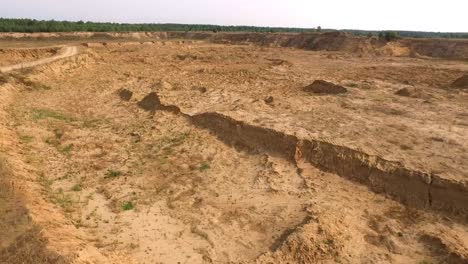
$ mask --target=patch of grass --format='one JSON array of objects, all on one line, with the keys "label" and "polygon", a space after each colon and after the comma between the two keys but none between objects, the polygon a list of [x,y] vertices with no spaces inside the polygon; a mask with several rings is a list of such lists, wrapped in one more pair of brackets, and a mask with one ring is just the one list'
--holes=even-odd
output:
[{"label": "patch of grass", "polygon": [[40,120],[50,118],[59,120],[64,121],[72,121],[74,120],[70,117],[62,113],[48,109],[35,109],[37,108],[33,109],[32,118],[32,119],[36,120]]},{"label": "patch of grass", "polygon": [[95,119],[87,119],[83,121],[82,126],[85,128],[95,128],[99,126],[99,125],[103,123],[103,120]]},{"label": "patch of grass", "polygon": [[420,264],[432,264],[432,262],[431,261],[423,260],[418,263]]},{"label": "patch of grass", "polygon": [[356,83],[349,83],[347,84],[346,85],[346,86],[354,88],[358,87],[360,86]]},{"label": "patch of grass", "polygon": [[181,145],[187,138],[189,134],[187,133],[181,133],[172,137],[162,137],[164,138],[160,139],[159,146],[164,150],[170,149],[170,148]]},{"label": "patch of grass", "polygon": [[30,86],[32,90],[51,90],[51,87],[40,83],[37,83],[33,82]]},{"label": "patch of grass", "polygon": [[199,168],[200,171],[203,172],[209,169],[210,169],[210,165],[206,162],[205,162],[201,163],[201,164]]},{"label": "patch of grass", "polygon": [[80,184],[75,184],[71,189],[71,191],[78,192],[82,190],[82,185]]},{"label": "patch of grass", "polygon": [[20,135],[19,139],[24,143],[29,143],[33,141],[34,139],[34,137],[27,135]]},{"label": "patch of grass", "polygon": [[118,170],[108,169],[106,173],[104,178],[114,178],[118,177],[122,175],[122,172]]},{"label": "patch of grass", "polygon": [[61,153],[68,154],[74,149],[74,145],[73,144],[69,144],[60,149],[59,150]]},{"label": "patch of grass", "polygon": [[71,196],[72,195],[67,194],[63,192],[63,189],[59,189],[56,193],[52,188],[53,180],[48,179],[47,177],[42,174],[41,174],[38,179],[39,184],[43,187],[46,196],[47,196],[48,200],[55,204],[59,205],[61,207],[67,212],[72,212],[74,209],[74,202]]},{"label": "patch of grass", "polygon": [[53,180],[48,179],[44,174],[41,174],[38,178],[38,180],[39,184],[43,187],[45,192],[48,194],[50,194],[52,190],[52,188]]},{"label": "patch of grass", "polygon": [[63,208],[66,212],[72,212],[74,207],[74,202],[71,196],[71,195],[64,193],[62,189],[59,189],[57,193],[56,193],[51,197],[51,201]]},{"label": "patch of grass", "polygon": [[134,205],[131,201],[127,201],[123,203],[122,204],[122,210],[126,211],[134,209]]}]

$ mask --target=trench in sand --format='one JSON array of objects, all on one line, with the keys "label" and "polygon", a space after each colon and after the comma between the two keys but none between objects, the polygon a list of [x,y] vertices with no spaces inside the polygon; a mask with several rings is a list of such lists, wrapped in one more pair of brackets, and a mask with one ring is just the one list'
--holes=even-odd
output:
[{"label": "trench in sand", "polygon": [[[221,140],[231,146],[240,146],[248,150],[260,151],[279,156],[294,163],[299,159],[303,159],[319,169],[344,177],[368,186],[371,190],[377,193],[383,193],[406,205],[418,208],[435,210],[466,217],[468,210],[468,188],[462,184],[446,180],[434,174],[409,169],[400,163],[388,161],[376,156],[372,156],[356,150],[322,141],[303,139],[271,129],[252,125],[215,112],[207,112],[193,115],[185,115],[194,125],[210,130]],[[152,92],[144,100],[152,102],[152,110],[164,110],[179,113],[180,109],[176,106],[162,104],[156,93]]]}]

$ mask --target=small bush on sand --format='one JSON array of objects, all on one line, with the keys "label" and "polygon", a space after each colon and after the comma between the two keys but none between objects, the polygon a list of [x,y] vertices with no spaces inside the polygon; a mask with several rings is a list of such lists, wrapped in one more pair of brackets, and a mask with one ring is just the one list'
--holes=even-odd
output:
[{"label": "small bush on sand", "polygon": [[81,191],[82,189],[82,185],[80,184],[75,184],[71,189],[72,191],[77,192]]},{"label": "small bush on sand", "polygon": [[206,170],[210,169],[210,166],[207,162],[203,162],[200,166],[199,170],[202,172],[206,171]]},{"label": "small bush on sand", "polygon": [[127,201],[123,203],[122,204],[122,210],[126,211],[134,209],[134,206],[132,202],[131,201]]},{"label": "small bush on sand", "polygon": [[114,178],[118,177],[122,175],[122,172],[117,170],[109,169],[108,169],[105,175],[105,178]]}]

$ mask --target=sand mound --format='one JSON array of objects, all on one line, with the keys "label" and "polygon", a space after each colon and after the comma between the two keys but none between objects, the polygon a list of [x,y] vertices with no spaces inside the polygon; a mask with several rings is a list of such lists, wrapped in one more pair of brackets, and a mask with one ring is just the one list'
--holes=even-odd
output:
[{"label": "sand mound", "polygon": [[310,85],[303,88],[305,92],[311,92],[317,94],[335,94],[346,93],[347,89],[341,86],[322,80],[316,80]]},{"label": "sand mound", "polygon": [[452,88],[457,88],[468,89],[468,74],[466,74],[464,75],[453,82],[451,85]]},{"label": "sand mound", "polygon": [[318,221],[310,220],[301,227],[298,227],[293,233],[286,237],[285,241],[272,253],[265,254],[259,257],[258,263],[320,263],[332,260],[339,256],[342,246],[339,240],[337,238],[341,236],[330,226],[320,224]]}]

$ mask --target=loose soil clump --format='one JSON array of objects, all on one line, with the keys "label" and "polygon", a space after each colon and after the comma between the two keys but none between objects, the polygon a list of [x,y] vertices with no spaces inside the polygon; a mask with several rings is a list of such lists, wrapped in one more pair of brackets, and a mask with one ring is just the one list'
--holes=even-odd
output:
[{"label": "loose soil clump", "polygon": [[466,74],[464,75],[453,82],[451,85],[452,88],[468,89],[468,74]]},{"label": "loose soil clump", "polygon": [[411,96],[411,93],[408,88],[403,88],[394,93],[397,95],[407,97]]},{"label": "loose soil clump", "polygon": [[123,100],[125,101],[129,101],[132,97],[133,96],[133,92],[127,89],[124,88],[118,91],[118,93],[119,97]]},{"label": "loose soil clump", "polygon": [[315,80],[311,85],[304,87],[304,91],[309,92],[311,92],[317,94],[337,94],[346,93],[347,89],[342,86],[334,84],[333,83],[322,80]]}]

